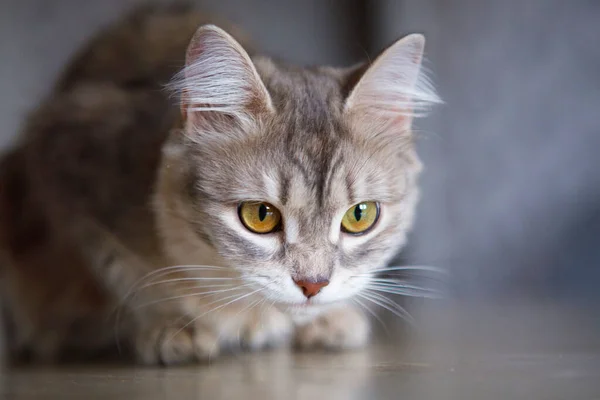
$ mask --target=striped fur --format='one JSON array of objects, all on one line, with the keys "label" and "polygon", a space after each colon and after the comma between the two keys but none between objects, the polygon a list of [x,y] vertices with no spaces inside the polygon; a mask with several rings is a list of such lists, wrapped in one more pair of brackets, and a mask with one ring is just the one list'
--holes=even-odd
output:
[{"label": "striped fur", "polygon": [[[155,75],[136,81],[117,73],[117,58],[102,74],[102,65],[86,68],[86,60],[95,61],[98,42],[103,52],[111,48],[106,40],[95,39],[62,80],[55,94],[30,117],[23,140],[2,161],[0,201],[3,292],[14,325],[13,350],[26,351],[39,358],[54,360],[67,348],[94,352],[109,345],[116,332],[123,343],[130,345],[141,362],[170,364],[214,358],[223,347],[238,343],[252,349],[282,343],[294,336],[300,346],[355,347],[367,342],[369,329],[366,318],[349,304],[368,283],[371,271],[383,267],[404,244],[418,198],[417,179],[421,166],[412,144],[411,120],[439,100],[419,69],[424,44],[421,36],[410,36],[389,47],[372,65],[341,69],[325,67],[298,68],[247,53],[233,37],[213,25],[191,30],[190,10],[152,10],[153,28],[171,34],[178,18],[186,21],[174,40],[163,40],[172,55],[174,43],[191,43],[179,51],[187,60],[171,86],[179,92],[180,110],[166,91],[159,91],[168,68],[153,64]],[[244,227],[236,213],[239,202],[252,200],[267,201],[282,211],[283,231],[257,236]],[[373,230],[359,237],[340,232],[340,220],[347,209],[361,201],[380,201],[382,216]],[[327,278],[330,283],[308,302],[292,279],[313,281]],[[138,15],[108,31],[107,36],[139,27],[145,17]],[[133,29],[127,44],[147,44],[142,34]]]}]

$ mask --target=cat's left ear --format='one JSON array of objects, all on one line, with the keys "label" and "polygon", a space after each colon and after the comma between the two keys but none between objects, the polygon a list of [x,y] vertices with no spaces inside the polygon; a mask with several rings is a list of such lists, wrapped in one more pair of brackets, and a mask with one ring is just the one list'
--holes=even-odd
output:
[{"label": "cat's left ear", "polygon": [[385,129],[402,132],[409,132],[414,117],[424,114],[434,103],[442,103],[430,82],[424,74],[421,67],[425,42],[424,36],[420,34],[411,34],[399,40],[382,52],[362,75],[348,96],[345,104],[344,111],[361,130],[376,131]]}]

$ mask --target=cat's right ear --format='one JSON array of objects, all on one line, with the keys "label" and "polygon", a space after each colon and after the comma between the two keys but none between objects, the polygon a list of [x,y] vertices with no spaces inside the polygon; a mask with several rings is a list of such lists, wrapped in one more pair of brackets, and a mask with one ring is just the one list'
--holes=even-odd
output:
[{"label": "cat's right ear", "polygon": [[261,113],[269,113],[273,111],[272,101],[268,92],[248,54],[236,40],[223,30],[213,25],[199,27],[191,40],[187,50],[185,67],[176,78],[173,85],[181,93],[181,112],[186,123],[199,128],[219,122],[227,121],[238,124],[243,128],[254,122]]}]

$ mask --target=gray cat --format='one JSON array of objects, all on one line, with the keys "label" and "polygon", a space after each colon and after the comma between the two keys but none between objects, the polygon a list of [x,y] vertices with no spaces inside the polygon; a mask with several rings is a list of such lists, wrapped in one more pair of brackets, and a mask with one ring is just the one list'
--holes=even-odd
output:
[{"label": "gray cat", "polygon": [[[391,45],[372,64],[340,69],[327,67],[299,68],[250,54],[231,35],[213,25],[202,25],[208,18],[191,10],[148,10],[137,13],[97,36],[70,65],[51,97],[30,117],[21,141],[0,162],[0,258],[3,292],[11,324],[11,349],[52,361],[68,350],[99,351],[113,343],[115,332],[121,342],[131,344],[140,362],[172,364],[210,359],[231,344],[253,349],[293,342],[300,347],[355,348],[367,344],[370,328],[364,312],[366,301],[396,310],[394,303],[368,288],[376,286],[375,276],[403,246],[418,198],[417,179],[421,166],[413,145],[411,122],[439,100],[420,68],[425,38],[412,34]],[[170,86],[179,96],[178,108],[161,85],[175,74]],[[177,60],[185,57],[183,69],[176,75]],[[380,283],[380,288],[394,290],[392,281]]]}]

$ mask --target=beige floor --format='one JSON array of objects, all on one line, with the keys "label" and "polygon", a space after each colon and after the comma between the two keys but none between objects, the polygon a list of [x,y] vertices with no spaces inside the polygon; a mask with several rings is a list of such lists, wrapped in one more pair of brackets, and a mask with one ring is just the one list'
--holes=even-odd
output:
[{"label": "beige floor", "polygon": [[597,316],[589,310],[520,304],[518,307],[498,307],[473,312],[437,310],[424,319],[421,333],[401,339],[397,329],[392,326],[389,332],[364,351],[340,354],[322,353],[296,353],[281,351],[226,356],[208,365],[166,369],[117,366],[30,367],[4,371],[0,376],[0,398],[17,400],[30,399],[203,399],[331,399],[350,400],[357,399],[528,400],[600,400],[600,327]]},{"label": "beige floor", "polygon": [[574,354],[552,355],[523,355],[510,358],[502,357],[473,365],[433,366],[405,359],[394,348],[382,346],[367,351],[349,354],[291,354],[284,351],[233,357],[206,366],[166,369],[150,368],[94,367],[74,367],[55,369],[24,369],[3,374],[2,396],[6,399],[68,399],[72,398],[99,399],[249,399],[461,399],[598,399],[600,394],[600,357]]}]

